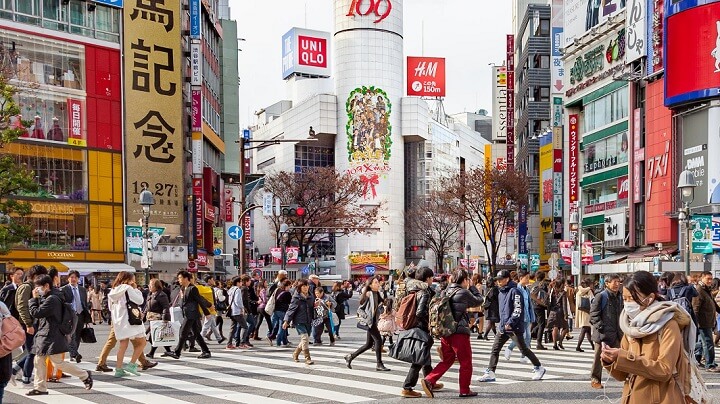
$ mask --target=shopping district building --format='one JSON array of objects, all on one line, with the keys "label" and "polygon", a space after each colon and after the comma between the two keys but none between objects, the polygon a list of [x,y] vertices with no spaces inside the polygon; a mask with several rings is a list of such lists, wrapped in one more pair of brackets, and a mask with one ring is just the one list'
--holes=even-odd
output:
[{"label": "shopping district building", "polygon": [[[281,37],[283,57],[278,80],[285,80],[288,97],[268,106],[257,106],[256,123],[241,129],[238,114],[238,27],[231,19],[227,0],[183,0],[176,5],[148,6],[136,1],[50,1],[6,2],[0,5],[0,59],[10,82],[19,89],[17,100],[22,115],[13,124],[26,126],[26,134],[3,150],[34,171],[40,189],[35,193],[14,196],[32,203],[32,236],[0,258],[4,272],[38,263],[59,268],[61,273],[77,268],[88,281],[109,280],[118,270],[133,270],[144,283],[142,210],[138,194],[148,188],[156,199],[149,216],[153,258],[149,276],[169,279],[181,267],[225,277],[237,273],[238,242],[228,235],[236,224],[243,228],[247,268],[271,276],[278,268],[270,256],[279,239],[259,210],[240,218],[242,194],[251,199],[262,193],[263,175],[283,170],[297,173],[308,167],[333,166],[368,183],[361,204],[383,204],[387,221],[371,234],[352,234],[317,244],[321,263],[315,270],[342,278],[388,275],[412,263],[436,261],[419,237],[406,237],[405,212],[425,200],[441,173],[484,165],[525,171],[530,180],[530,193],[510,232],[501,243],[500,265],[528,265],[534,270],[554,270],[566,275],[682,270],[689,234],[692,271],[711,269],[720,248],[720,162],[710,158],[720,147],[720,78],[716,38],[720,1],[611,0],[594,10],[581,0],[513,0],[513,30],[495,39],[507,41],[507,55],[484,72],[492,83],[492,105],[476,107],[477,112],[445,114],[444,55],[414,57],[403,52],[403,0],[368,11],[349,0],[334,1],[333,27],[292,28]],[[488,269],[481,242],[464,228],[443,263],[442,271],[475,262],[473,268]],[[686,231],[677,215],[684,203],[677,188],[680,171],[692,170],[697,184],[690,203],[692,232]],[[298,139],[294,141],[241,152],[237,144],[240,135],[250,140]],[[289,266],[296,277],[308,274],[307,262]],[[570,265],[573,250],[582,265]],[[307,141],[311,126],[316,139]]]}]

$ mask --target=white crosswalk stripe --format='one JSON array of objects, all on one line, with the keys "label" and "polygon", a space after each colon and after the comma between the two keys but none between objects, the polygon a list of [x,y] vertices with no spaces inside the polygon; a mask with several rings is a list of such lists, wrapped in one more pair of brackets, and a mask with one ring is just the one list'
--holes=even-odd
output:
[{"label": "white crosswalk stripe", "polygon": [[[78,379],[63,379],[61,383],[50,385],[50,396],[22,397],[23,402],[64,403],[104,403],[103,397],[120,397],[134,402],[152,404],[207,403],[213,400],[241,403],[283,404],[293,402],[327,402],[356,403],[398,397],[409,365],[383,355],[383,360],[392,372],[375,372],[375,354],[370,350],[354,360],[352,370],[346,368],[343,356],[354,351],[358,346],[339,341],[335,346],[315,345],[311,346],[311,354],[315,364],[310,366],[292,361],[292,349],[283,349],[260,344],[249,350],[215,350],[211,359],[198,360],[192,355],[182,356],[180,361],[162,360],[158,367],[139,376],[116,379],[110,374],[94,373],[95,383],[92,392],[86,392]],[[581,379],[589,375],[593,359],[593,352],[577,352],[569,347],[567,351],[534,351],[547,370],[544,379],[550,381],[571,378]],[[512,384],[530,381],[532,376],[532,365],[520,363],[520,352],[516,348],[509,362],[504,359],[501,352],[496,372],[497,378],[496,384]],[[474,370],[473,385],[477,385],[476,379],[488,365],[492,341],[476,340],[473,335],[472,341]],[[456,363],[441,379],[448,391],[458,392],[458,367]],[[8,386],[5,394],[23,396],[28,388]],[[80,363],[83,369],[94,370],[94,363]],[[440,360],[433,348],[433,364]],[[279,396],[276,392],[287,392],[294,386],[302,386]]]}]

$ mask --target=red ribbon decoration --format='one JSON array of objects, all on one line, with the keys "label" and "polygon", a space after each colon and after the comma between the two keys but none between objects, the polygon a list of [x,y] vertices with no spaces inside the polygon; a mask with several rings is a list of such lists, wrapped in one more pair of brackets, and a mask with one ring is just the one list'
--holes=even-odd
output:
[{"label": "red ribbon decoration", "polygon": [[378,174],[373,174],[370,176],[360,175],[360,180],[364,183],[363,195],[367,200],[368,188],[369,186],[372,193],[373,200],[377,195],[375,186],[379,184],[379,178]]}]

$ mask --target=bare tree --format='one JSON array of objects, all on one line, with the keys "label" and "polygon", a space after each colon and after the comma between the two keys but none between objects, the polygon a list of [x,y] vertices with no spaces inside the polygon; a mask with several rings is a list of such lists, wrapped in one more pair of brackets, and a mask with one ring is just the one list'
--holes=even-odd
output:
[{"label": "bare tree", "polygon": [[513,219],[514,213],[522,204],[527,204],[528,189],[529,185],[527,176],[522,171],[508,170],[499,171],[495,168],[483,167],[477,167],[446,179],[442,183],[442,189],[439,193],[440,199],[447,210],[469,224],[478,236],[485,249],[491,271],[495,270],[500,243],[505,233],[506,225]]},{"label": "bare tree", "polygon": [[305,257],[312,244],[329,238],[333,234],[369,233],[378,226],[378,222],[385,221],[385,217],[380,214],[383,204],[361,205],[365,189],[364,183],[357,177],[337,172],[334,167],[315,167],[296,173],[282,171],[266,175],[264,189],[280,199],[283,205],[295,204],[305,209],[304,215],[299,217],[268,217],[277,240],[280,224],[284,222],[291,226],[289,242],[297,242],[301,257]]},{"label": "bare tree", "polygon": [[421,240],[425,242],[426,247],[433,251],[436,261],[436,268],[438,272],[442,272],[443,265],[443,258],[453,245],[457,243],[460,231],[461,219],[462,218],[447,208],[442,192],[436,191],[432,191],[426,199],[426,202],[422,205],[411,208],[406,215],[406,239],[411,240]]}]

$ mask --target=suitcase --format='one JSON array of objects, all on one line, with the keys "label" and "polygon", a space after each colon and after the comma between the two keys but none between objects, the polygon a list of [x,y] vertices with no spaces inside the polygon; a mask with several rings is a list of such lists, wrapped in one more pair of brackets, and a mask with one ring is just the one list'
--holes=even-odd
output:
[{"label": "suitcase", "polygon": [[[47,370],[46,375],[46,381],[55,383],[59,382],[62,377],[62,371],[58,369],[55,369],[49,357],[45,359],[46,363]],[[62,355],[62,361],[65,357],[64,353],[60,355]]]}]

